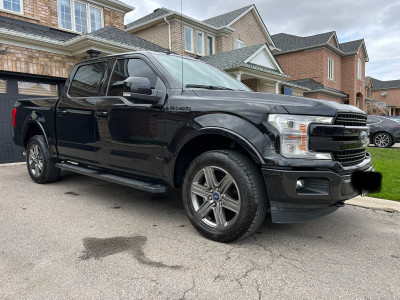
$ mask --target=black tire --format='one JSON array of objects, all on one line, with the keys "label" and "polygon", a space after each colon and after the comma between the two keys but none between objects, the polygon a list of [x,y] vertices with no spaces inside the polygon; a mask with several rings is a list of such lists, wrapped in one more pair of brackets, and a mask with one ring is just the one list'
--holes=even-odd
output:
[{"label": "black tire", "polygon": [[34,135],[29,141],[27,145],[26,152],[26,159],[28,171],[30,176],[34,182],[42,184],[56,181],[59,177],[61,170],[56,167],[57,159],[51,158],[44,138],[42,135]]},{"label": "black tire", "polygon": [[393,141],[391,136],[387,133],[383,132],[382,132],[375,134],[375,135],[373,139],[373,143],[376,147],[383,148],[388,148],[392,146],[393,145]]},{"label": "black tire", "polygon": [[[227,150],[205,152],[193,160],[185,176],[183,188],[183,202],[188,218],[197,231],[207,238],[220,242],[229,243],[249,235],[259,228],[263,222],[266,215],[268,201],[264,182],[261,173],[252,160],[242,154]],[[207,181],[214,182],[210,186]],[[215,178],[209,181],[205,178]]]}]

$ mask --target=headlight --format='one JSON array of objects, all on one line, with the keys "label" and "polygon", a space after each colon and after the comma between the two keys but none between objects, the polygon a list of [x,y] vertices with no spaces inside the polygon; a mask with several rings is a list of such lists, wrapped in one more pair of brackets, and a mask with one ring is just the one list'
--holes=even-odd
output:
[{"label": "headlight", "polygon": [[308,132],[308,125],[312,123],[333,124],[333,117],[309,116],[278,114],[270,114],[268,118],[269,123],[279,131],[280,135],[281,155],[288,158],[322,159],[332,159],[332,155],[329,153],[322,153],[309,151],[308,146],[309,137]]}]

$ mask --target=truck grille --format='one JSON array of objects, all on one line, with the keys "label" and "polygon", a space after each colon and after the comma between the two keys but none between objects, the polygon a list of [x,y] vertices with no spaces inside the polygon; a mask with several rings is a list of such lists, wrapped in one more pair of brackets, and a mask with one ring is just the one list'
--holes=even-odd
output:
[{"label": "truck grille", "polygon": [[337,161],[341,163],[342,166],[352,166],[362,162],[364,159],[366,155],[366,149],[357,149],[355,150],[349,150],[339,151],[333,152],[334,156]]},{"label": "truck grille", "polygon": [[367,120],[367,116],[362,114],[352,114],[340,113],[336,116],[334,125],[354,126],[366,126]]}]

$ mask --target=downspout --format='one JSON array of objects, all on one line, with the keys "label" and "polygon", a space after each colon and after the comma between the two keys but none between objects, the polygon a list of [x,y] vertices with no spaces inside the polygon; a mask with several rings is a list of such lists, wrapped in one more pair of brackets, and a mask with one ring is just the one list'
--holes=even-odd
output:
[{"label": "downspout", "polygon": [[164,20],[168,25],[168,29],[169,43],[169,50],[172,51],[171,46],[171,26],[169,22],[167,20],[165,15]]}]

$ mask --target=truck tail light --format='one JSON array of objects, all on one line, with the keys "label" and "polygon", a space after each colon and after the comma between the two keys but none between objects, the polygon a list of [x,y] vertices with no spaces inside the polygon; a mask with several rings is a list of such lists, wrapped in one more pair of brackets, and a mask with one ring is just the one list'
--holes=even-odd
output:
[{"label": "truck tail light", "polygon": [[15,107],[12,111],[12,124],[14,128],[15,126],[15,120],[17,112],[17,110]]}]

